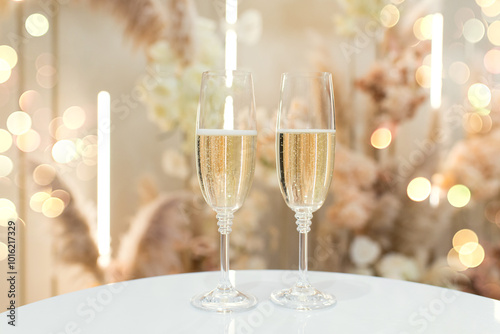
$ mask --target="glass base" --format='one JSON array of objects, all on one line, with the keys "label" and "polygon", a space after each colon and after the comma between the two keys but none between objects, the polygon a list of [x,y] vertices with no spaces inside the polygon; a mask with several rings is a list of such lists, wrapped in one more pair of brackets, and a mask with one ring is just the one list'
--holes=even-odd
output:
[{"label": "glass base", "polygon": [[234,311],[243,311],[253,307],[257,304],[257,300],[254,296],[240,292],[232,287],[223,289],[218,287],[207,293],[198,295],[192,298],[191,304],[199,309],[216,312],[226,313]]},{"label": "glass base", "polygon": [[291,288],[275,291],[271,295],[271,300],[278,305],[289,308],[299,310],[307,310],[320,309],[332,306],[336,304],[336,298],[329,294],[321,292],[309,285],[307,286],[294,286]]}]

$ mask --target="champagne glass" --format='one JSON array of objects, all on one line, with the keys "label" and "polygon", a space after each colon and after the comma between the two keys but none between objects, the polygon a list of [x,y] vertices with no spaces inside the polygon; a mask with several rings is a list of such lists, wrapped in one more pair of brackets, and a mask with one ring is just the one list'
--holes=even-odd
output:
[{"label": "champagne glass", "polygon": [[277,156],[277,172],[282,195],[286,203],[295,213],[297,228],[299,235],[299,274],[297,282],[290,288],[273,292],[270,299],[277,304],[290,308],[301,310],[317,309],[327,307],[335,304],[336,300],[333,296],[319,291],[310,284],[307,277],[308,245],[307,234],[310,230],[312,214],[321,207],[325,200],[332,179],[335,151],[335,123],[332,80],[331,74],[323,72],[314,72],[310,73],[283,73],[281,83],[281,96],[277,122],[276,148]]},{"label": "champagne glass", "polygon": [[229,279],[229,240],[234,214],[242,205],[249,191],[254,173],[256,157],[256,140],[257,136],[253,84],[251,73],[238,71],[210,71],[203,73],[202,78],[196,129],[196,164],[199,183],[205,200],[216,213],[220,235],[220,261],[221,275],[218,285],[211,291],[194,297],[191,301],[193,306],[206,310],[220,312],[229,312],[247,309],[254,306],[257,302],[256,297],[237,291]]}]

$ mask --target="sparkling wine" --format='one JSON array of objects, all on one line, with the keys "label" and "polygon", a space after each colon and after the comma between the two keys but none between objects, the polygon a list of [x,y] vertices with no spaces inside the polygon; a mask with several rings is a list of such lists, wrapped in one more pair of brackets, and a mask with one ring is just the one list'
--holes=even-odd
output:
[{"label": "sparkling wine", "polygon": [[322,130],[309,129],[305,130],[278,130],[279,139],[277,143],[278,163],[278,175],[283,196],[288,206],[294,210],[302,208],[307,208],[315,211],[322,206],[327,194],[332,178],[334,164],[335,150],[335,130]]},{"label": "sparkling wine", "polygon": [[250,188],[254,172],[256,155],[256,142],[257,132],[253,130],[214,130],[201,129],[197,130],[196,147],[197,172],[203,195],[207,203],[216,210],[221,209],[237,210],[241,207]]}]

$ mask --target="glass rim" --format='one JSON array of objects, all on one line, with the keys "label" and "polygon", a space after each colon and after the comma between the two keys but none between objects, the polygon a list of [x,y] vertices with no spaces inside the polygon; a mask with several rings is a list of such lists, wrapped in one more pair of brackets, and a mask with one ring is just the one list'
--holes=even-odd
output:
[{"label": "glass rim", "polygon": [[247,75],[252,75],[252,72],[243,70],[226,70],[222,69],[220,70],[209,70],[202,72],[203,77],[204,76],[209,76],[207,75],[214,76],[226,76],[228,72],[229,73],[232,73],[232,75],[244,76]]},{"label": "glass rim", "polygon": [[331,72],[321,71],[289,71],[291,72],[286,72],[282,73],[282,78],[285,77],[301,76],[304,77],[328,77],[332,75]]}]

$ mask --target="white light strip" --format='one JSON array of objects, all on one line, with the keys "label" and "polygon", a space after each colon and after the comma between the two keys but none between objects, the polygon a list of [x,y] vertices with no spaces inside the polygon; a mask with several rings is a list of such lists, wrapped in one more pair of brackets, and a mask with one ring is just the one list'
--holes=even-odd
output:
[{"label": "white light strip", "polygon": [[225,69],[228,70],[235,70],[237,65],[237,35],[235,30],[233,29],[229,29],[226,31],[225,48]]},{"label": "white light strip", "polygon": [[232,96],[227,96],[225,100],[224,113],[224,118],[223,129],[226,130],[233,130],[234,128],[234,123],[233,100]]},{"label": "white light strip", "polygon": [[228,26],[226,31],[225,42],[225,70],[235,70],[237,65],[237,34],[234,25],[237,21],[238,5],[238,0],[226,0],[226,16],[225,18]]},{"label": "white light strip", "polygon": [[98,182],[97,189],[98,193],[97,200],[97,209],[98,213],[97,222],[97,237],[99,253],[100,253],[99,262],[102,266],[107,266],[110,261],[111,252],[110,243],[110,153],[111,140],[110,136],[111,132],[110,103],[110,94],[105,91],[101,91],[98,95]]},{"label": "white light strip", "polygon": [[229,24],[235,24],[237,20],[238,2],[237,0],[226,0],[226,22]]},{"label": "white light strip", "polygon": [[433,15],[432,24],[432,33],[431,56],[431,75],[430,98],[431,107],[435,109],[439,108],[441,105],[442,83],[443,55],[443,17],[441,13],[437,13]]}]

